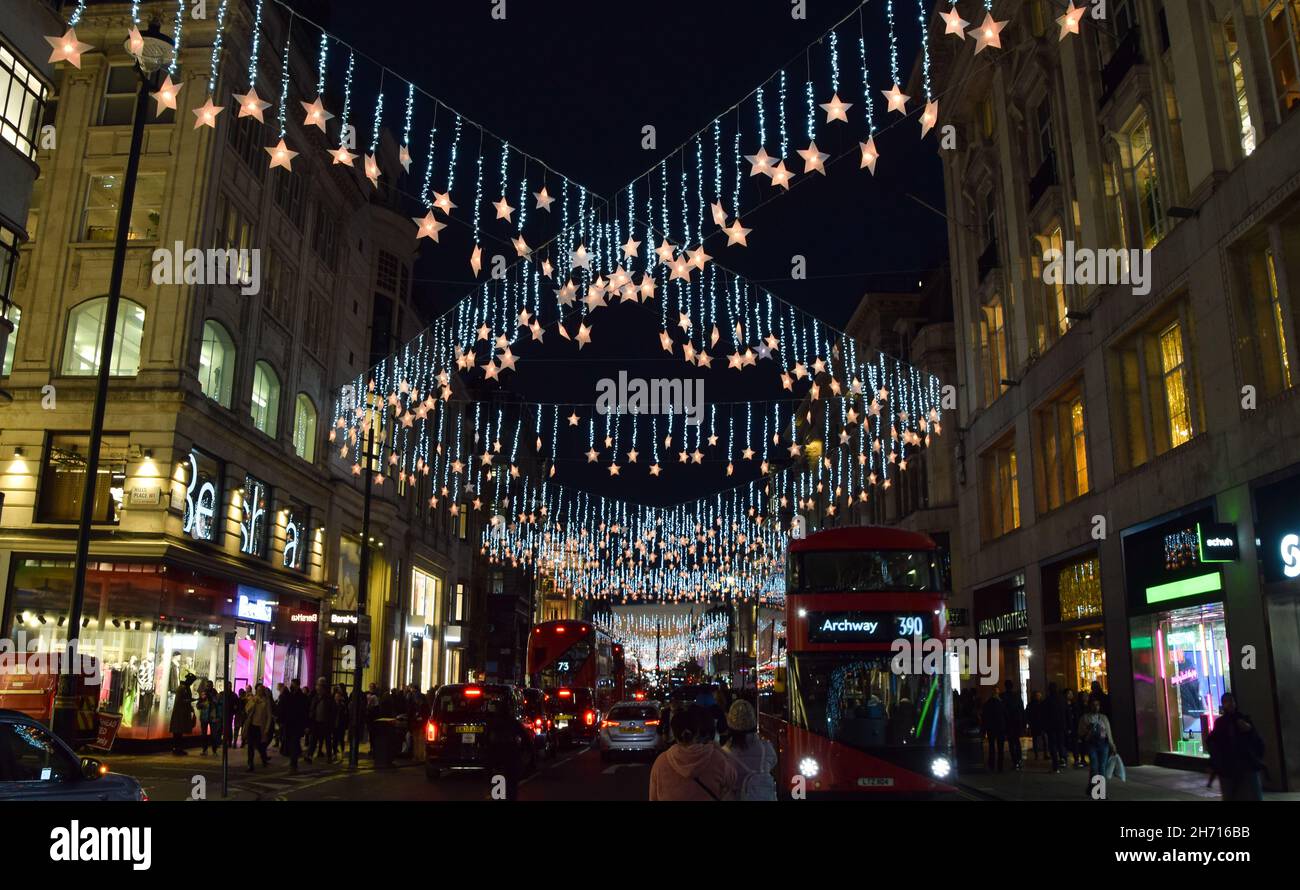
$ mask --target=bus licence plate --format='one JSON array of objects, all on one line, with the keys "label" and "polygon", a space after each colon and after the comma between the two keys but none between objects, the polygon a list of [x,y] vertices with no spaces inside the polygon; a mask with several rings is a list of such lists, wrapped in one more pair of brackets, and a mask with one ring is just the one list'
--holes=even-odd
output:
[{"label": "bus licence plate", "polygon": [[457,726],[457,732],[463,734],[476,734],[484,732],[484,727],[480,726]]},{"label": "bus licence plate", "polygon": [[864,787],[892,787],[894,783],[893,777],[859,777],[857,781],[858,785]]}]

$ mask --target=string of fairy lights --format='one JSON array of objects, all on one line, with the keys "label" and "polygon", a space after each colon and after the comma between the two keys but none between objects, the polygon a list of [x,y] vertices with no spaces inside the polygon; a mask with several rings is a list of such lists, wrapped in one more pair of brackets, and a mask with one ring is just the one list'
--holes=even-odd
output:
[{"label": "string of fairy lights", "polygon": [[606,610],[595,613],[591,619],[593,624],[603,629],[622,644],[627,662],[637,664],[644,670],[653,669],[657,662],[666,669],[685,662],[694,661],[703,665],[711,655],[726,651],[728,622],[726,615],[704,612],[698,615],[693,612],[652,613],[630,608],[618,611]]},{"label": "string of fairy lights", "polygon": [[[282,48],[278,73],[277,144],[267,148],[270,167],[289,170],[302,149],[327,150],[335,166],[354,167],[358,109],[364,90],[375,89],[363,172],[373,188],[390,187],[425,211],[415,222],[415,241],[439,243],[439,232],[454,223],[473,233],[470,267],[481,278],[485,242],[511,246],[515,260],[484,280],[418,336],[342,389],[334,404],[329,440],[358,477],[367,435],[372,434],[381,464],[373,479],[416,491],[432,510],[480,510],[491,517],[482,546],[490,560],[534,568],[578,595],[617,602],[706,600],[722,595],[768,599],[779,596],[779,575],[788,529],[800,510],[832,515],[889,487],[941,429],[940,384],[934,377],[884,354],[868,354],[851,338],[726,268],[707,252],[746,248],[753,233],[740,219],[789,189],[796,176],[826,175],[830,155],[817,147],[841,129],[859,134],[862,167],[874,175],[881,157],[866,42],[865,1],[801,53],[802,70],[784,66],[606,201],[274,0],[275,17],[255,0],[244,94],[234,93],[238,116],[262,120],[270,104],[257,93],[263,40]],[[454,377],[473,375],[498,382],[520,372],[514,346],[552,333],[582,351],[606,312],[640,313],[666,352],[699,369],[718,363],[737,375],[770,361],[786,395],[767,401],[711,404],[706,418],[688,418],[690,393],[620,393],[616,404],[488,403],[460,399]],[[684,505],[654,508],[590,495],[565,479],[570,463],[599,463],[612,476],[692,471],[691,466],[724,467],[728,478],[749,463],[760,478]],[[228,0],[220,0],[205,105],[194,110],[196,127],[217,125]],[[405,90],[397,168],[385,169],[381,153],[386,96],[395,83]],[[917,0],[926,109],[920,114],[923,139],[938,121],[925,0]],[[967,31],[955,4],[942,17],[946,35],[975,38],[975,52],[1002,46],[989,3],[983,23]],[[896,0],[886,0],[891,112],[910,115],[900,84]],[[290,58],[315,43],[313,101],[298,97],[305,114],[300,125],[287,114],[300,85]],[[80,55],[91,48],[74,37],[86,4],[81,0],[63,37],[50,37],[52,59],[80,67]],[[841,80],[840,38],[856,17],[860,78]],[[404,192],[398,181],[411,170],[413,132],[429,133],[418,194]],[[785,166],[800,119],[808,147],[797,151],[802,171]],[[177,87],[168,79],[156,97],[161,110],[175,107]],[[1070,4],[1060,34],[1077,33],[1082,11]],[[179,48],[186,1],[177,0],[172,37]],[[342,93],[337,124],[324,99]],[[307,140],[315,126],[328,144]]]}]

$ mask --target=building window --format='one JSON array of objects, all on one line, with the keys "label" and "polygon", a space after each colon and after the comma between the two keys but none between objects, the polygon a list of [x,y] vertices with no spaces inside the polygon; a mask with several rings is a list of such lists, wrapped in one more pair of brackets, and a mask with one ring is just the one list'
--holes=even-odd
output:
[{"label": "building window", "polygon": [[[108,298],[102,297],[86,301],[73,308],[70,313],[63,363],[63,374],[71,376],[95,376],[98,372]],[[118,310],[110,372],[114,376],[133,376],[138,372],[142,345],[145,311],[143,307],[127,299],[121,299]]]},{"label": "building window", "polygon": [[454,609],[454,613],[452,621],[456,623],[462,623],[466,621],[468,617],[468,603],[465,594],[465,584],[459,581],[456,586]]},{"label": "building window", "polygon": [[[82,241],[109,242],[115,241],[123,176],[116,174],[90,175],[84,208],[81,231]],[[163,201],[165,175],[160,173],[142,174],[138,176],[128,230],[128,240],[157,240]]]},{"label": "building window", "polygon": [[[1064,266],[1064,245],[1063,232],[1059,224],[1054,224],[1046,234],[1036,239],[1042,254],[1042,259],[1035,257],[1034,266],[1041,296],[1040,317],[1038,325],[1038,344],[1040,351],[1044,350],[1068,331],[1070,324],[1068,316],[1069,306]],[[1049,253],[1057,258],[1055,281],[1048,281]]]},{"label": "building window", "polygon": [[285,214],[295,227],[301,230],[303,222],[305,203],[303,192],[302,178],[300,174],[290,170],[281,175],[274,178],[274,190],[273,194],[275,203]]},{"label": "building window", "polygon": [[0,314],[11,297],[13,286],[19,263],[18,238],[17,232],[0,223]]},{"label": "building window", "polygon": [[293,437],[293,444],[295,452],[298,456],[309,463],[314,462],[316,438],[317,412],[309,397],[304,393],[299,393],[295,402],[295,417]]},{"label": "building window", "polygon": [[463,541],[468,539],[468,504],[462,502],[459,506],[458,517],[458,538]]},{"label": "building window", "polygon": [[227,128],[228,143],[252,175],[260,181],[268,167],[267,159],[264,149],[267,141],[264,132],[264,125],[251,116],[245,116],[229,121]]},{"label": "building window", "polygon": [[232,338],[221,324],[213,320],[208,320],[204,323],[202,344],[199,362],[199,380],[203,394],[227,409],[231,405],[236,355]]},{"label": "building window", "polygon": [[13,304],[8,304],[8,311],[6,316],[13,326],[7,337],[2,366],[0,366],[0,376],[9,376],[12,371],[21,316],[21,309]]},{"label": "building window", "polygon": [[1055,163],[1055,150],[1051,116],[1051,108],[1049,100],[1045,98],[1038,104],[1036,112],[1037,124],[1037,141],[1038,159],[1040,164]]},{"label": "building window", "polygon": [[978,124],[981,133],[985,140],[991,140],[995,131],[995,118],[993,104],[991,98],[985,98],[979,102],[977,110],[978,118]]},{"label": "building window", "polygon": [[[133,65],[114,65],[109,68],[104,97],[98,122],[102,126],[130,126],[135,121],[133,117],[140,85],[140,81]],[[175,122],[175,110],[165,109],[161,115],[153,116],[153,109],[146,112],[150,115],[147,119],[150,123],[171,124]]]},{"label": "building window", "polygon": [[252,222],[237,204],[223,194],[219,198],[218,206],[216,246],[221,249],[239,251],[238,268],[238,277],[240,281],[252,281],[251,253],[254,241],[254,230]]},{"label": "building window", "polygon": [[398,270],[400,263],[396,256],[381,250],[378,255],[377,266],[377,286],[390,293],[396,293],[398,285]]},{"label": "building window", "polygon": [[1149,119],[1143,113],[1127,133],[1128,166],[1125,171],[1129,192],[1129,198],[1135,207],[1142,247],[1149,249],[1155,246],[1164,237],[1166,224],[1165,210],[1160,187],[1156,154]]},{"label": "building window", "polygon": [[1047,513],[1087,493],[1089,488],[1084,406],[1079,384],[1075,383],[1047,404],[1035,412],[1034,421],[1037,446],[1034,450],[1037,505],[1040,512]]},{"label": "building window", "polygon": [[1280,117],[1285,117],[1300,104],[1300,83],[1297,78],[1300,71],[1300,0],[1273,0],[1268,3],[1261,20],[1272,76],[1274,92]]},{"label": "building window", "polygon": [[1234,20],[1231,14],[1221,24],[1221,36],[1223,43],[1223,60],[1231,109],[1237,123],[1240,145],[1243,157],[1252,155],[1256,147],[1256,136],[1249,107],[1243,61],[1240,54],[1240,47],[1236,37]]},{"label": "building window", "polygon": [[29,160],[34,160],[36,152],[36,139],[43,114],[43,105],[46,95],[46,89],[36,74],[6,46],[0,44],[0,137],[12,145]]},{"label": "building window", "polygon": [[250,412],[254,426],[271,438],[276,438],[279,405],[280,381],[271,366],[266,361],[258,361],[255,366]]},{"label": "building window", "polygon": [[306,320],[303,333],[303,339],[305,347],[319,357],[324,357],[328,343],[329,321],[331,310],[331,304],[328,298],[322,295],[316,295],[308,298],[306,310]]},{"label": "building window", "polygon": [[324,205],[317,205],[311,243],[312,249],[328,268],[335,270],[337,266],[339,236],[337,222]]},{"label": "building window", "polygon": [[1002,441],[985,452],[981,458],[981,468],[983,480],[984,533],[985,539],[992,539],[1010,532],[1020,527],[1020,514],[1017,459],[1012,437],[1008,435]]},{"label": "building window", "polygon": [[274,249],[268,249],[262,252],[265,258],[264,282],[266,295],[265,306],[272,317],[288,327],[292,327],[293,286],[296,281],[296,276],[292,268],[283,262],[281,254]]},{"label": "building window", "polygon": [[1120,397],[1113,402],[1121,432],[1116,438],[1120,470],[1129,470],[1141,465],[1154,456],[1158,456],[1191,440],[1204,423],[1199,400],[1194,384],[1194,362],[1190,347],[1194,340],[1179,312],[1180,306],[1176,305],[1163,312],[1150,324],[1118,346],[1112,367]]},{"label": "building window", "polygon": [[1276,395],[1294,386],[1286,328],[1286,309],[1279,285],[1276,256],[1269,242],[1270,232],[1264,231],[1239,254],[1238,284],[1236,288],[1237,352],[1243,362],[1245,378],[1242,383],[1254,386],[1266,397]]},{"label": "building window", "polygon": [[990,405],[1001,395],[1005,388],[1002,381],[1007,379],[1007,357],[1005,315],[1000,299],[996,296],[981,308],[981,356],[984,406]]},{"label": "building window", "polygon": [[[36,521],[45,522],[79,522],[81,515],[89,440],[88,434],[51,434],[42,469]],[[93,522],[115,524],[119,522],[123,498],[129,437],[125,435],[107,434],[102,437],[94,496]]]},{"label": "building window", "polygon": [[65,67],[59,67],[52,72],[52,88],[47,94],[44,104],[44,109],[40,123],[42,127],[56,124],[59,96],[62,90]]}]

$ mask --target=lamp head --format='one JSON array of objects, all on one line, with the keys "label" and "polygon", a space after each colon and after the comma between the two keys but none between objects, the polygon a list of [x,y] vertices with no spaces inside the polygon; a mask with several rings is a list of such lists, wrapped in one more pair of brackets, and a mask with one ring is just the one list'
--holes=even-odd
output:
[{"label": "lamp head", "polygon": [[[148,29],[140,35],[142,39],[142,48],[136,57],[141,70],[146,76],[150,76],[163,68],[171,64],[174,54],[174,41],[161,31],[160,21],[155,17],[150,23]],[[124,44],[128,52],[132,53],[130,37]]]}]

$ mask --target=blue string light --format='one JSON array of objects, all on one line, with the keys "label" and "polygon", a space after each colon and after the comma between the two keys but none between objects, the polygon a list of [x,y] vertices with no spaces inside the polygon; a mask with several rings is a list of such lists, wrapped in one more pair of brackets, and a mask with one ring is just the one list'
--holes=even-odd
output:
[{"label": "blue string light", "polygon": [[[228,0],[221,0],[217,13],[215,34],[211,53],[210,66],[210,72],[207,90],[210,97],[215,94],[219,75]],[[132,12],[138,12],[138,8]]]},{"label": "blue string light", "polygon": [[186,7],[185,0],[178,0],[173,26],[173,48],[172,59],[168,70],[169,76],[176,74],[180,58],[182,46],[182,34]]}]

